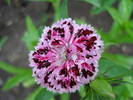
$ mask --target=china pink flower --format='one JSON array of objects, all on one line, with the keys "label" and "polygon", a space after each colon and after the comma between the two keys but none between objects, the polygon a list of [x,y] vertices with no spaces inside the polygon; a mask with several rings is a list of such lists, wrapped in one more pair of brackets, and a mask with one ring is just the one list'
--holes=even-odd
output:
[{"label": "china pink flower", "polygon": [[75,91],[80,89],[80,85],[81,86],[88,83],[96,77],[98,70],[98,62],[101,56],[101,54],[103,50],[103,42],[100,37],[93,28],[89,25],[83,25],[85,24],[80,25],[76,24],[76,22],[70,18],[66,19],[64,19],[59,21],[55,23],[50,27],[45,27],[42,35],[38,44],[35,48],[35,50],[30,52],[30,57],[29,55],[30,62],[30,66],[33,67],[33,76],[36,79],[37,83],[51,91],[62,93],[67,92],[75,92]]}]

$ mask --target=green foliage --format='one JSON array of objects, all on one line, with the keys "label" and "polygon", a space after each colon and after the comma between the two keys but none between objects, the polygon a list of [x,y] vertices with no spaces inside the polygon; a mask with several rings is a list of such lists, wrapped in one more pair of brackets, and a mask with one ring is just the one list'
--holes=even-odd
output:
[{"label": "green foliage", "polygon": [[108,8],[108,11],[114,20],[116,22],[120,24],[122,24],[122,20],[123,21],[119,13],[119,11],[118,11],[114,8]]},{"label": "green foliage", "polygon": [[60,95],[61,96],[61,100],[69,100],[69,96],[71,95],[65,93]]},{"label": "green foliage", "polygon": [[130,19],[133,9],[133,1],[131,0],[121,0],[120,4],[119,5],[119,9],[118,9],[123,20],[126,21]]},{"label": "green foliage", "polygon": [[119,54],[118,54],[104,53],[103,56],[110,60],[111,60],[117,64],[118,64],[126,68],[131,69],[133,65],[133,61],[132,63],[133,60],[133,56],[127,56]]},{"label": "green foliage", "polygon": [[8,90],[12,88],[22,82],[29,79],[30,77],[31,79],[31,74],[32,74],[31,70],[25,68],[17,67],[11,65],[3,62],[1,60],[0,63],[0,69],[1,69],[7,72],[14,74],[17,74],[13,77],[9,78],[5,84],[4,83],[3,90]]},{"label": "green foliage", "polygon": [[27,31],[24,35],[22,39],[25,43],[29,50],[32,50],[37,43],[39,38],[39,32],[36,27],[33,23],[30,17],[28,15],[26,18],[26,23]]},{"label": "green foliage", "polygon": [[63,18],[67,18],[68,16],[68,7],[67,9],[68,0],[62,0],[62,2],[60,4],[60,9],[59,7],[60,12],[59,10],[60,14],[60,18],[59,19]]},{"label": "green foliage", "polygon": [[[98,75],[95,80],[94,79],[91,83],[81,87],[79,93],[81,97],[81,100],[130,100],[130,98],[133,98],[133,73],[132,69],[133,65],[133,56],[125,56],[121,54],[112,54],[105,51],[101,58],[99,62],[99,71]],[[112,26],[111,27],[109,31],[105,33],[103,30],[98,31],[104,41],[105,47],[105,49],[107,49],[112,45],[118,45],[124,43],[133,43],[133,21],[131,18],[131,16],[133,12],[133,1],[131,0],[80,0],[87,3],[92,4],[91,14],[98,14],[104,11],[107,11],[110,15],[113,20]],[[11,65],[4,62],[0,61],[0,69],[1,69],[14,75],[12,76],[14,77],[10,77],[4,85],[2,90],[8,90],[20,84],[27,88],[31,87],[36,83],[34,79],[33,77],[32,79],[32,73],[31,69],[28,69]],[[35,45],[36,45],[40,36],[42,32],[42,28],[37,28],[30,17],[28,16],[27,16],[25,21],[27,30],[24,35],[22,39],[26,45],[29,50],[33,50]],[[35,1],[48,2],[52,4],[54,11],[54,16],[53,20],[56,21],[61,19],[62,18],[67,18],[68,16],[68,0],[29,0],[31,1]],[[57,94],[50,92],[43,88],[39,87],[38,87],[25,99],[28,100],[55,100],[54,96]],[[37,25],[41,25],[43,23],[47,22],[47,21],[51,15],[47,14],[46,13],[43,19],[42,18],[38,21]],[[61,94],[60,97],[61,100],[69,100],[69,94]],[[77,18],[76,20],[78,24],[86,24],[85,20],[81,18],[81,19]],[[0,49],[7,39],[7,37],[5,37],[0,40]],[[113,5],[116,1],[119,3],[117,8],[116,9]],[[6,0],[9,1],[11,0]]]},{"label": "green foliage", "polygon": [[39,91],[45,90],[43,88],[39,87],[29,95],[26,99],[27,100],[35,100],[36,96],[41,92]]},{"label": "green foliage", "polygon": [[4,45],[8,38],[6,37],[2,37],[4,38],[0,38],[0,47],[1,49],[3,45]]},{"label": "green foliage", "polygon": [[39,87],[27,97],[26,100],[51,100],[49,99],[53,98],[54,94],[40,87]]},{"label": "green foliage", "polygon": [[[120,0],[119,6],[118,9],[115,8],[111,5],[117,1],[115,0],[82,0],[93,5],[91,12],[91,13],[96,14],[97,14],[105,10],[108,11],[112,18],[113,18],[114,22],[112,25],[112,26],[109,32],[105,34],[106,33],[102,32],[100,33],[107,44],[108,43],[133,43],[133,31],[132,31],[133,29],[132,20],[130,20],[130,18],[133,12],[133,1],[129,0]],[[125,38],[118,39],[118,37],[123,37]]]},{"label": "green foliage", "polygon": [[[89,84],[91,85],[88,84],[81,88],[79,92],[81,97],[81,100],[112,100],[114,97],[114,93],[112,92],[112,88],[108,82],[100,78],[101,79],[97,78],[99,79],[97,80],[93,83]],[[99,86],[99,82],[102,82],[104,81],[103,85],[104,84],[106,87],[107,85],[107,89],[105,89],[102,87],[103,88],[100,87],[98,87],[102,85],[102,83],[100,83],[100,85]],[[98,85],[97,83],[98,80]],[[101,92],[100,90],[101,89]]]},{"label": "green foliage", "polygon": [[54,8],[55,13],[54,17],[54,21],[57,21],[61,19],[62,18],[67,18],[68,16],[68,7],[67,9],[68,0],[57,0],[56,2],[52,3]]},{"label": "green foliage", "polygon": [[16,67],[14,66],[1,61],[0,62],[0,69],[1,69],[9,73],[18,74],[27,73],[28,71],[32,71],[31,70],[20,67]]},{"label": "green foliage", "polygon": [[129,97],[133,97],[133,77],[129,76],[128,77],[124,77],[124,81],[128,82],[130,83],[124,85],[126,86],[128,93],[129,91]]},{"label": "green foliage", "polygon": [[[32,86],[36,83],[34,78],[32,77],[27,80],[23,81],[23,86],[27,88],[31,87]],[[31,76],[31,75],[30,74],[30,76]]]},{"label": "green foliage", "polygon": [[[100,72],[100,73],[106,75],[104,76],[113,77],[119,77],[117,78],[124,76],[133,74],[133,71],[129,69],[123,65],[118,63],[116,63],[110,60],[103,58],[101,58],[100,61],[99,65],[101,66],[99,66]],[[120,71],[117,71],[118,70]]]},{"label": "green foliage", "polygon": [[97,7],[100,7],[101,5],[101,1],[99,0],[84,0],[84,1],[93,5]]},{"label": "green foliage", "polygon": [[41,90],[38,94],[38,96],[37,94],[35,100],[50,100],[52,97],[53,99],[54,93],[48,91],[43,89],[44,90]]},{"label": "green foliage", "polygon": [[101,13],[103,11],[107,10],[108,7],[111,7],[116,0],[82,0],[93,5],[93,6],[91,10],[91,14],[95,14],[93,15]]},{"label": "green foliage", "polygon": [[29,79],[31,76],[31,72],[28,76],[28,74],[20,74],[10,78],[8,80],[4,85],[3,88],[3,90],[8,90],[14,87],[15,86],[16,86],[22,82]]},{"label": "green foliage", "polygon": [[[108,7],[108,9],[107,10],[112,17],[114,21],[114,23],[113,23],[110,31],[109,32],[109,37],[112,37],[109,39],[115,41],[113,42],[122,43],[133,43],[133,31],[130,30],[133,30],[133,25],[129,24],[133,21],[131,20],[130,19],[131,15],[133,12],[133,1],[129,0],[121,0],[121,3],[120,1],[118,9],[112,7]],[[123,37],[125,38],[118,39],[116,38],[119,37]]]},{"label": "green foliage", "polygon": [[57,0],[30,0],[28,1],[40,2],[52,2],[53,3],[59,1]]},{"label": "green foliage", "polygon": [[90,83],[90,87],[93,89],[99,94],[106,97],[107,96],[113,98],[115,98],[115,96],[112,90],[112,87],[106,80],[102,79],[97,79],[99,78],[96,79]]},{"label": "green foliage", "polygon": [[113,91],[114,91],[116,95],[116,99],[114,100],[130,100],[130,93],[125,85],[126,84],[124,84],[120,85],[114,86]]},{"label": "green foliage", "polygon": [[13,0],[4,0],[5,3],[10,6],[12,1]]},{"label": "green foliage", "polygon": [[87,24],[85,20],[86,19],[81,18],[81,19],[76,18],[78,19],[75,19],[78,24]]}]

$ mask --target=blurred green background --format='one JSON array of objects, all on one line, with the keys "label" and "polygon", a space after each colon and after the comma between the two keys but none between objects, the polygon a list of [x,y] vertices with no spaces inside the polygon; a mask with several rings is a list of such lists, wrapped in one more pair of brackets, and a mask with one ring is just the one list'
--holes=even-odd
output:
[{"label": "blurred green background", "polygon": [[[0,100],[76,100],[133,100],[133,0],[0,0]],[[97,78],[89,84],[82,86],[80,90],[75,93],[69,94],[59,94],[50,92],[45,89],[38,86],[32,77],[32,71],[28,65],[28,54],[30,50],[33,50],[43,30],[44,26],[50,26],[54,22],[62,18],[66,18],[70,17],[74,19],[80,24],[85,23],[90,24],[95,27],[97,31],[101,36],[104,41],[105,47],[105,51],[102,56],[99,63],[99,72]]]}]

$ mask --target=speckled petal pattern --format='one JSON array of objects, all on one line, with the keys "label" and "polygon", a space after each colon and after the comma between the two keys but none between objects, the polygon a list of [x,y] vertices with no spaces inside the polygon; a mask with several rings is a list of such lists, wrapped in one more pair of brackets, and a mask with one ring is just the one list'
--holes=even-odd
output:
[{"label": "speckled petal pattern", "polygon": [[76,22],[70,18],[66,18],[68,19],[63,19],[55,23],[50,27],[45,27],[43,31],[43,33],[38,44],[35,48],[35,50],[30,52],[29,57],[30,65],[33,69],[33,76],[36,79],[37,83],[51,91],[60,93],[69,92],[75,92],[75,91],[80,89],[80,85],[81,86],[88,83],[96,77],[98,70],[98,62],[100,58],[103,51],[103,42],[100,37],[96,32],[92,26],[88,25],[83,25],[85,24],[80,25],[76,24]]}]

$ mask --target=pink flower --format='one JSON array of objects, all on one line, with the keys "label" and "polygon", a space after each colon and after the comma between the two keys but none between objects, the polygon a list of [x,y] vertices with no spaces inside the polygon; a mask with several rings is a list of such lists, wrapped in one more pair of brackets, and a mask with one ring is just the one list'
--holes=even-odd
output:
[{"label": "pink flower", "polygon": [[36,79],[37,83],[51,91],[62,93],[67,92],[75,92],[75,91],[80,89],[80,85],[81,86],[88,83],[96,77],[98,70],[98,61],[100,57],[103,50],[103,42],[100,38],[100,37],[93,28],[89,25],[80,25],[76,24],[76,22],[70,18],[66,19],[64,19],[53,24],[52,27],[45,27],[42,35],[38,44],[35,48],[35,51],[31,51],[30,56],[30,66],[33,67],[33,76]]}]

